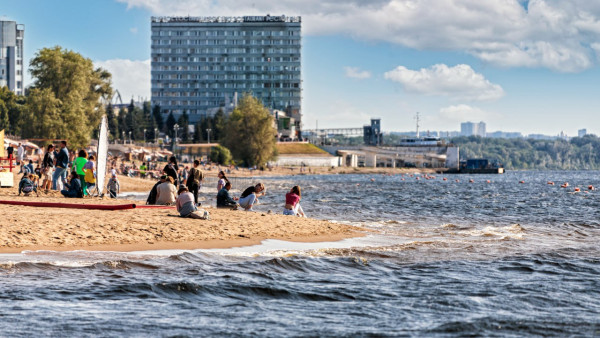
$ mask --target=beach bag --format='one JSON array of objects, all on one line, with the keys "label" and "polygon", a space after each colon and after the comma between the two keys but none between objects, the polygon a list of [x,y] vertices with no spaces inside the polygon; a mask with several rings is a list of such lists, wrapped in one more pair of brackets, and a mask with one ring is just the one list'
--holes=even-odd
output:
[{"label": "beach bag", "polygon": [[86,183],[94,184],[96,183],[96,179],[93,173],[93,170],[89,169],[86,169],[85,172],[84,179]]}]

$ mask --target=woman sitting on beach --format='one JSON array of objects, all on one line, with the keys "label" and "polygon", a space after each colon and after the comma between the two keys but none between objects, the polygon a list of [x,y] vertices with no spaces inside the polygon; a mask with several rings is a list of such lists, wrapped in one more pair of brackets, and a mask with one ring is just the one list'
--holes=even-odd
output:
[{"label": "woman sitting on beach", "polygon": [[181,217],[187,217],[197,219],[210,220],[209,212],[202,209],[198,209],[195,203],[193,194],[188,191],[187,187],[181,186],[178,192],[178,196],[176,202],[176,207]]},{"label": "woman sitting on beach", "polygon": [[285,215],[291,215],[303,217],[306,217],[300,204],[301,196],[301,190],[299,186],[294,186],[290,191],[290,192],[286,194],[286,198],[285,207],[283,213]]},{"label": "woman sitting on beach", "polygon": [[168,176],[165,182],[158,185],[157,190],[156,201],[155,205],[171,205],[176,201],[176,195],[177,191],[175,187],[173,178]]},{"label": "woman sitting on beach", "polygon": [[76,171],[72,171],[71,174],[71,178],[69,184],[65,179],[63,183],[66,189],[65,190],[61,190],[61,194],[65,197],[68,198],[81,198],[83,197],[83,193],[80,179]]},{"label": "woman sitting on beach", "polygon": [[264,184],[258,183],[257,185],[247,188],[242,194],[239,199],[239,205],[247,211],[252,211],[253,205],[258,204],[258,197],[265,195],[265,189]]},{"label": "woman sitting on beach", "polygon": [[229,181],[224,172],[225,171],[221,171],[218,173],[218,177],[219,179],[217,185],[217,192],[220,192],[225,186]]}]

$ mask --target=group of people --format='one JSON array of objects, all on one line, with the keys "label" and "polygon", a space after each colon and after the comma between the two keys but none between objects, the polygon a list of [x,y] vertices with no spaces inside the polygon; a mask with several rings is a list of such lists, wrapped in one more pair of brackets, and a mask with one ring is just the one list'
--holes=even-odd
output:
[{"label": "group of people", "polygon": [[[43,190],[47,192],[50,190],[60,191],[62,195],[68,198],[81,198],[88,195],[91,195],[96,187],[96,168],[94,155],[88,155],[87,151],[83,149],[76,154],[67,150],[67,141],[60,141],[58,148],[52,144],[48,145],[41,161],[39,160],[35,169],[31,159],[27,165],[22,165],[21,170],[23,175],[19,184],[19,195],[22,193],[28,195],[34,192],[37,194],[39,189]],[[116,198],[120,189],[118,180],[115,173],[113,173],[107,185],[108,191],[111,197]]]},{"label": "group of people", "polygon": [[[196,213],[201,205],[197,199],[205,176],[200,168],[200,161],[194,160],[192,168],[186,171],[186,177],[181,177],[179,166],[174,155],[163,169],[163,174],[151,190],[146,203],[152,205],[176,205],[177,209],[182,217],[202,218],[207,212]],[[233,197],[230,192],[232,185],[224,171],[220,171],[218,175],[216,203],[217,208],[227,208],[225,209],[252,211],[254,205],[259,204],[259,197],[264,196],[266,192],[264,184],[260,183],[245,189],[239,197]],[[299,186],[294,186],[286,196],[285,200],[284,215],[295,215],[305,217],[304,211],[300,205],[301,195],[301,190]]]}]

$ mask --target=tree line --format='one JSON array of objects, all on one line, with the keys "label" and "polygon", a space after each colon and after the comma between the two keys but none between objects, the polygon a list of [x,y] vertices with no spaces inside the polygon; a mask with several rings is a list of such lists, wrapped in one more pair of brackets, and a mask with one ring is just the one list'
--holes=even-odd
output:
[{"label": "tree line", "polygon": [[585,135],[585,136],[572,138],[568,140],[561,139],[543,140],[520,138],[503,139],[499,138],[484,138],[476,136],[451,138],[449,142],[460,147],[460,157],[464,160],[471,158],[485,158],[502,163],[506,169],[558,170],[600,170],[600,138],[594,135]]}]

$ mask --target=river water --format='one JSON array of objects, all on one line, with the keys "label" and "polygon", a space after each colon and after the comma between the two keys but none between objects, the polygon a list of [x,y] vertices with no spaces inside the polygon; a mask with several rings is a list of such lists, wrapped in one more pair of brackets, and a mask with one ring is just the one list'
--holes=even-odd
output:
[{"label": "river water", "polygon": [[[303,188],[303,207],[308,216],[359,225],[376,231],[366,237],[334,243],[302,244],[268,240],[261,246],[223,250],[122,253],[78,252],[32,252],[15,255],[0,255],[0,319],[2,336],[94,336],[204,336],[208,335],[311,336],[403,335],[420,336],[488,335],[514,336],[533,335],[600,335],[600,191],[588,191],[588,185],[600,186],[600,172],[510,172],[504,175],[442,176],[430,180],[408,176],[347,175],[264,178],[268,193],[257,210],[281,212],[284,191],[297,184]],[[558,187],[568,181],[569,188]]]}]

